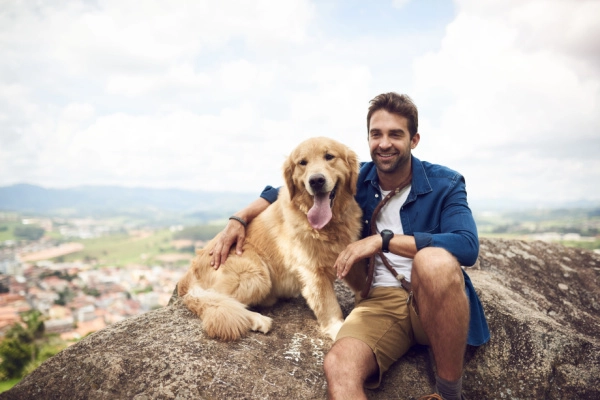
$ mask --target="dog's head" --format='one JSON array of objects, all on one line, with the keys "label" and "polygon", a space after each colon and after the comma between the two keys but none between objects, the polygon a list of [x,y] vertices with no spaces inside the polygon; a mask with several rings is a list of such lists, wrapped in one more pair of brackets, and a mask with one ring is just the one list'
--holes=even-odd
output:
[{"label": "dog's head", "polygon": [[291,200],[305,205],[308,211],[307,216],[312,228],[321,229],[330,221],[336,198],[351,199],[356,193],[356,183],[358,176],[359,165],[356,153],[346,146],[332,139],[323,137],[317,137],[306,140],[296,147],[284,163],[283,172],[285,181]]}]

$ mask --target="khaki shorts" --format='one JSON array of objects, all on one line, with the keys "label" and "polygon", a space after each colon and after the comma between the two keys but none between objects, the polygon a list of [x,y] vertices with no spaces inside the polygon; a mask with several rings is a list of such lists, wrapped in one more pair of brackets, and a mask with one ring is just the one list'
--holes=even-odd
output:
[{"label": "khaki shorts", "polygon": [[377,388],[380,384],[382,375],[388,370],[390,366],[409,350],[414,344],[430,345],[427,336],[423,330],[413,303],[407,304],[409,295],[407,291],[401,288],[383,287],[376,287],[371,290],[368,298],[362,299],[358,293],[356,305],[346,319],[336,338],[336,341],[348,337],[354,338],[362,341],[370,347],[374,353],[379,367],[379,376],[371,378],[364,384],[369,389]]}]

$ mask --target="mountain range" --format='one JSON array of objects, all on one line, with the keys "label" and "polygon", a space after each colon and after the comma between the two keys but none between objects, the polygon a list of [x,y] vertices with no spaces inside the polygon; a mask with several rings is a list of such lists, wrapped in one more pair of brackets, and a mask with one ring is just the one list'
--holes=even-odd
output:
[{"label": "mountain range", "polygon": [[111,186],[83,186],[63,189],[49,188],[27,184],[16,184],[10,186],[0,187],[0,211],[49,215],[78,216],[103,216],[124,214],[131,215],[153,213],[204,214],[226,214],[239,210],[258,197],[258,193],[242,193],[195,191],[176,189],[131,188]]},{"label": "mountain range", "polygon": [[[142,215],[150,213],[168,213],[193,215],[202,219],[202,216],[225,216],[242,208],[258,197],[258,193],[230,192],[213,192],[197,190],[138,188],[111,186],[83,186],[61,189],[44,187],[28,184],[16,184],[8,186],[0,187],[0,211],[49,215],[77,216]],[[559,203],[518,201],[513,199],[470,200],[469,203],[474,212],[497,212],[520,211],[540,209],[551,209],[596,208],[600,207],[600,201],[576,201]]]}]

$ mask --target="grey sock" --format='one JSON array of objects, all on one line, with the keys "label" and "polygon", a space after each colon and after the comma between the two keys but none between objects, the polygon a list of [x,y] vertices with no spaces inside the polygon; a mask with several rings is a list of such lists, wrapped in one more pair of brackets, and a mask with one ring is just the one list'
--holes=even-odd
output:
[{"label": "grey sock", "polygon": [[436,384],[437,392],[446,400],[461,400],[462,396],[462,377],[456,381],[448,381],[443,379],[436,375]]}]

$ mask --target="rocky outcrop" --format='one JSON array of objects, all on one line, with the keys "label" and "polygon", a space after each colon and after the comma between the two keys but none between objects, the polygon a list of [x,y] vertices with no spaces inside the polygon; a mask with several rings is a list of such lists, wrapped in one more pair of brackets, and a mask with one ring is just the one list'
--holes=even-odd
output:
[{"label": "rocky outcrop", "polygon": [[[205,338],[198,320],[175,298],[171,305],[110,326],[90,336],[48,360],[11,390],[0,395],[0,399],[156,399],[324,399],[327,392],[321,362],[332,342],[319,332],[315,318],[303,299],[293,299],[261,311],[274,319],[273,330],[268,334],[253,333],[238,342],[225,343]],[[484,347],[467,349],[463,391],[470,399],[600,399],[600,254],[539,242],[492,240],[482,239],[479,261],[469,273],[481,297],[492,333],[492,340]],[[418,347],[413,349],[387,373],[380,389],[367,392],[370,399],[412,399],[431,392],[433,387],[433,368],[426,348]],[[352,306],[352,295],[339,284],[338,295],[346,313]]]}]

